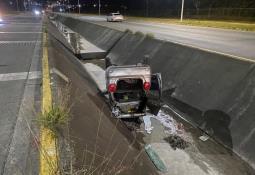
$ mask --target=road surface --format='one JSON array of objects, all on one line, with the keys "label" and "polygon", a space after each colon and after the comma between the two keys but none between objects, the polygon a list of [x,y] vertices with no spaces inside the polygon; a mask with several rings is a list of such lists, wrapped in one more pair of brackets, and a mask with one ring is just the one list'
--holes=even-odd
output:
[{"label": "road surface", "polygon": [[81,16],[71,15],[74,17],[83,20],[89,21],[94,23],[123,31],[129,29],[135,32],[139,31],[145,33],[153,34],[157,39],[165,40],[182,44],[206,50],[213,52],[217,52],[223,54],[229,55],[238,59],[250,60],[255,61],[255,32],[248,32],[231,30],[223,29],[210,28],[206,27],[199,27],[182,25],[168,24],[163,24],[148,22],[144,22],[131,20],[127,20],[121,23],[117,22],[106,22],[106,17],[104,16],[99,17],[95,16]]},{"label": "road surface", "polygon": [[15,16],[4,18],[6,23],[0,25],[0,105],[0,175],[19,174],[37,174],[38,170],[38,154],[33,137],[31,136],[30,129],[35,129],[31,125],[32,120],[35,121],[34,117],[40,100],[40,62],[41,40],[42,23],[41,20],[28,15],[20,15],[19,17]]}]

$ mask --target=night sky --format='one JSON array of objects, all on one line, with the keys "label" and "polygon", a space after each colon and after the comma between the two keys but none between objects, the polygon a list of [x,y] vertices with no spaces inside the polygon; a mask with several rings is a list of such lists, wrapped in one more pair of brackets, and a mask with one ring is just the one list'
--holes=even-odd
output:
[{"label": "night sky", "polygon": [[[181,0],[101,0],[101,12],[106,13],[119,11],[125,15],[146,16],[153,16],[157,17],[164,16],[177,16],[180,14],[181,4]],[[224,7],[224,8],[228,7],[241,8],[255,8],[255,0],[185,0],[185,4],[184,8],[193,10],[197,11],[199,9],[220,8]],[[81,12],[96,13],[98,9],[98,0],[80,0],[81,8]],[[16,0],[0,0],[0,9],[11,9],[16,10]],[[69,0],[70,4],[75,6],[72,6],[71,12],[77,12],[78,10],[77,4],[78,0]],[[56,2],[56,0],[29,0],[34,1],[39,2],[46,5],[48,1],[49,2]],[[24,9],[23,2],[28,0],[19,0],[20,10]],[[67,5],[68,0],[58,0],[63,4]],[[67,6],[62,5],[64,6],[60,8],[67,8]]]}]

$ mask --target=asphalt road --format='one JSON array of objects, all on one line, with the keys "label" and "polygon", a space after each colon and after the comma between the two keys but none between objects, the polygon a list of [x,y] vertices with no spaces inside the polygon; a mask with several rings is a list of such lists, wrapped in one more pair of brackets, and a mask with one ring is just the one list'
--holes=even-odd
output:
[{"label": "asphalt road", "polygon": [[35,118],[31,118],[36,110],[40,99],[40,62],[41,40],[42,21],[29,15],[12,16],[4,18],[5,22],[4,24],[0,24],[0,174],[26,174],[29,172],[33,174],[38,171],[38,167],[37,154],[35,149],[31,147],[32,138],[28,128],[28,124],[33,129],[30,122]]},{"label": "asphalt road", "polygon": [[127,20],[121,23],[115,22],[106,22],[106,18],[104,16],[100,17],[92,16],[74,16],[77,18],[84,20],[90,21],[97,24],[109,27],[123,31],[129,29],[135,32],[138,31],[145,33],[153,34],[156,38],[173,42],[175,42],[194,47],[207,50],[213,52],[218,52],[223,54],[227,54],[238,59],[247,59],[255,61],[255,32],[233,31],[235,30],[220,29],[203,27],[187,26],[183,25],[165,24],[154,23],[150,22],[132,21]]}]

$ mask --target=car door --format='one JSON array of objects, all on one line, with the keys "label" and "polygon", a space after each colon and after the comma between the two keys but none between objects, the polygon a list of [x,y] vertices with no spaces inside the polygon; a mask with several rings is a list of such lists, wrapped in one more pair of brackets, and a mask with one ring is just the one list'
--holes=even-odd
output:
[{"label": "car door", "polygon": [[160,73],[156,73],[151,75],[151,86],[150,90],[147,95],[148,101],[147,100],[147,105],[151,111],[154,115],[158,115],[157,114],[161,106],[161,102],[162,88],[162,80],[161,75]]}]

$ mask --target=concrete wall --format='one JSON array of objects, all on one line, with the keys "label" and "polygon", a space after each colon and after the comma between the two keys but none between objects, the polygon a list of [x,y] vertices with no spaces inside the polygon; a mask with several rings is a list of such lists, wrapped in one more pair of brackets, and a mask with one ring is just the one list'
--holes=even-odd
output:
[{"label": "concrete wall", "polygon": [[238,60],[225,56],[196,49],[168,42],[161,41],[143,36],[139,34],[126,33],[118,43],[107,56],[111,59],[112,63],[120,65],[135,64],[144,60],[145,55],[149,56],[149,63],[154,73],[161,72],[163,81],[163,101],[169,105],[181,111],[187,119],[212,135],[219,141],[240,155],[254,166],[255,158],[255,151],[252,149],[255,148],[255,103],[254,99],[255,93],[255,76],[254,63],[246,62]]},{"label": "concrete wall", "polygon": [[82,35],[83,36],[90,42],[102,49],[106,51],[109,51],[114,44],[122,37],[123,34],[124,33],[117,30],[112,30],[114,29],[107,28],[91,23],[72,18],[68,17],[61,16],[57,14],[55,19],[61,22],[68,27],[74,31]]},{"label": "concrete wall", "polygon": [[100,26],[64,17],[57,18],[73,30],[79,33],[93,43],[102,48],[111,49],[107,57],[110,58],[111,62],[118,65],[135,64],[144,60],[145,55],[149,56],[149,62],[153,72],[161,72],[163,81],[163,101],[181,112],[185,118],[208,133],[238,154],[255,168],[255,118],[255,103],[254,99],[255,93],[255,76],[254,63],[247,62],[214,53],[211,53],[197,49],[169,42],[160,41],[140,34],[133,34],[129,32],[124,33]]}]

